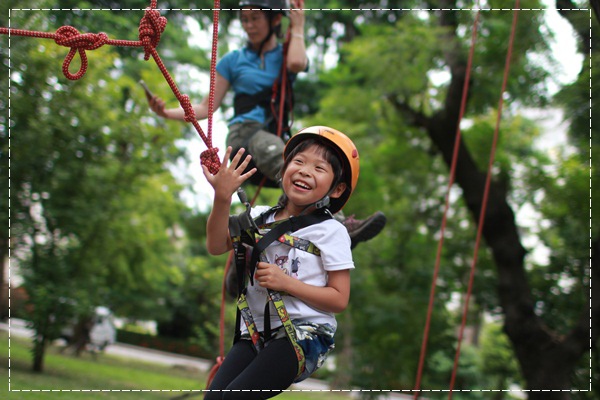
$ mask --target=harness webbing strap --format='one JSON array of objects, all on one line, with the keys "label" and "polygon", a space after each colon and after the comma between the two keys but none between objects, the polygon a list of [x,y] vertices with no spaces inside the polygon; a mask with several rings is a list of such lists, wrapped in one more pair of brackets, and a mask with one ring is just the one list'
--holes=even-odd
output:
[{"label": "harness webbing strap", "polygon": [[298,362],[298,372],[295,378],[297,378],[305,371],[305,355],[300,345],[298,344],[297,339],[296,331],[290,318],[282,298],[281,293],[272,290],[268,290],[269,296],[274,305],[277,312],[278,316],[282,323],[288,338],[294,348]]},{"label": "harness webbing strap", "polygon": [[324,212],[314,213],[298,217],[291,217],[288,219],[282,221],[275,226],[272,226],[268,233],[265,234],[256,244],[253,249],[252,255],[249,266],[250,278],[251,285],[253,282],[253,275],[260,256],[265,249],[273,242],[277,240],[287,232],[294,232],[300,229],[326,220],[332,218],[331,215]]},{"label": "harness webbing strap", "polygon": [[[262,91],[254,94],[240,93],[236,94],[234,98],[234,111],[235,115],[245,114],[250,111],[257,106],[261,106],[263,108],[268,112],[270,112],[270,105],[272,93],[272,88],[267,89]],[[277,132],[272,132],[275,134]]]},{"label": "harness webbing strap", "polygon": [[253,316],[250,310],[245,293],[241,293],[239,297],[237,303],[238,310],[240,315],[241,315],[248,330],[248,332],[257,352],[261,350],[264,346],[263,341],[256,327]]},{"label": "harness webbing strap", "polygon": [[[268,295],[265,307],[264,333],[262,338],[258,331],[248,304],[246,296],[245,279],[247,272],[252,286],[254,273],[258,260],[268,262],[263,251],[274,241],[320,256],[320,250],[311,241],[290,235],[289,233],[333,217],[329,214],[323,211],[299,217],[293,217],[289,219],[268,224],[264,224],[265,216],[276,209],[272,209],[257,217],[251,224],[247,213],[244,218],[230,218],[230,231],[236,258],[236,271],[238,275],[238,289],[239,297],[237,302],[236,325],[238,329],[233,342],[239,340],[241,333],[239,329],[242,318],[243,319],[257,353],[264,347],[264,343],[271,338],[270,317],[269,303],[272,302],[286,334],[296,353],[298,364],[297,378],[305,371],[305,355],[298,342],[295,328],[285,306],[281,293],[267,288]],[[247,263],[245,243],[253,248],[251,260]],[[261,231],[268,229],[270,230],[262,236],[256,230],[255,226],[259,226]]]}]

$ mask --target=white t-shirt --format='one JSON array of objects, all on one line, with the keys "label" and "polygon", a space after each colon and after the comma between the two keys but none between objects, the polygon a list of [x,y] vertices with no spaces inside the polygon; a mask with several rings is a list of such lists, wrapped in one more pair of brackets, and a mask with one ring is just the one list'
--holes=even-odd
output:
[{"label": "white t-shirt", "polygon": [[[330,219],[295,231],[290,235],[311,241],[321,252],[320,256],[275,241],[269,245],[265,251],[268,262],[277,265],[289,275],[307,284],[319,287],[326,287],[328,276],[327,271],[335,271],[349,269],[355,269],[350,248],[351,242],[347,229],[335,219]],[[311,307],[296,297],[286,295],[282,297],[288,313],[292,320],[302,320],[320,324],[329,324],[335,329],[337,325],[334,313],[324,311]],[[264,331],[264,309],[268,297],[267,290],[261,286],[255,281],[253,286],[249,284],[247,291],[247,301],[258,331]],[[270,307],[271,330],[282,324],[271,302]],[[268,210],[266,206],[254,207],[251,215],[255,217]],[[266,218],[266,223],[274,222],[274,213]],[[246,334],[247,330],[242,320],[241,325],[242,332]]]}]

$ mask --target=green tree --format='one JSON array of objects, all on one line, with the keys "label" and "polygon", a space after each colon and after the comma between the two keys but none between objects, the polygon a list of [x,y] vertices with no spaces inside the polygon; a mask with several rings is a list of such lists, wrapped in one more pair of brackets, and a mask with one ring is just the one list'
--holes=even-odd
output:
[{"label": "green tree", "polygon": [[[11,127],[11,242],[14,262],[19,264],[32,308],[31,322],[35,331],[33,367],[37,372],[43,370],[43,357],[47,344],[56,337],[67,319],[77,315],[86,316],[94,305],[104,304],[133,317],[151,316],[156,305],[147,302],[167,280],[177,240],[173,229],[184,208],[177,194],[181,189],[166,167],[183,153],[174,145],[180,134],[141,120],[147,112],[145,101],[134,79],[119,68],[119,53],[104,47],[87,55],[91,66],[82,80],[71,83],[59,73],[64,52],[53,45],[42,44],[26,37],[12,47],[19,50],[11,56],[11,119],[2,121],[4,135]],[[44,26],[45,19],[32,14],[15,17],[11,22],[26,27],[31,25]],[[138,75],[149,74],[140,66]],[[2,52],[5,67],[7,53]],[[8,150],[3,141],[3,155]]]},{"label": "green tree", "polygon": [[521,383],[514,378],[518,375],[518,366],[512,354],[512,350],[508,338],[502,331],[502,326],[495,323],[490,323],[483,329],[481,344],[480,370],[489,378],[493,386],[490,386],[501,391],[496,393],[494,399],[499,400],[504,399],[504,394],[503,390],[509,389],[510,383]]},{"label": "green tree", "polygon": [[[416,270],[431,278],[423,266],[433,265],[434,237],[439,234],[440,207],[447,168],[451,163],[463,89],[474,13],[451,10],[472,4],[467,1],[413,2],[423,8],[434,5],[446,11],[404,14],[397,23],[367,24],[356,18],[351,42],[341,45],[341,63],[320,79],[325,85],[317,113],[307,122],[324,121],[355,137],[367,168],[376,171],[362,200],[360,187],[348,208],[378,207],[377,197],[389,201],[383,206],[390,217],[390,245],[375,244],[368,250],[357,249],[357,260],[373,270],[386,269],[386,273],[359,303],[367,309],[379,291],[384,299],[391,291],[381,289],[395,284],[395,290],[404,290],[408,279],[422,290],[426,286],[409,273]],[[504,329],[510,339],[531,399],[571,398],[567,391],[541,392],[535,389],[568,389],[582,380],[573,377],[589,350],[589,284],[585,272],[594,267],[595,249],[591,261],[586,258],[587,237],[573,232],[588,232],[586,183],[585,140],[577,154],[554,174],[543,173],[555,161],[529,146],[540,130],[518,114],[523,106],[544,107],[551,99],[544,83],[550,72],[527,57],[532,52],[543,55],[552,67],[541,12],[520,11],[505,102],[500,147],[490,190],[483,234],[486,245],[479,260],[475,299],[489,312],[503,314]],[[439,280],[438,308],[448,301],[451,293],[466,287],[465,273],[473,243],[466,233],[475,231],[481,207],[493,121],[502,78],[513,12],[482,12],[466,115],[474,124],[460,145],[455,190],[463,199],[453,206],[442,265],[447,265]],[[534,228],[541,238],[549,235],[550,264],[543,265],[530,258],[522,238],[528,231],[515,220],[515,210],[528,203],[538,207],[545,221]],[[588,102],[583,101],[589,69],[582,70],[581,95],[573,98],[572,107],[578,106],[582,126],[589,114]],[[377,378],[385,377],[384,364],[377,365],[376,356],[362,368],[375,369]],[[355,341],[374,344],[358,328],[354,318]],[[582,33],[588,31],[589,16],[585,12],[578,15]],[[368,325],[385,310],[404,310],[380,305],[381,311],[360,322]],[[444,72],[450,78],[441,84],[431,78],[433,72]],[[425,370],[426,387],[437,387],[441,382],[426,377],[431,364]],[[521,8],[539,8],[537,1],[521,2]],[[411,303],[415,312],[424,312],[422,302]],[[430,337],[430,353],[437,354],[436,341]],[[503,8],[504,2],[489,2],[490,8]],[[414,241],[421,237],[423,245],[419,254]],[[402,356],[403,363],[415,365],[412,357]],[[596,248],[598,233],[592,229],[592,244]],[[592,343],[598,341],[592,317]],[[543,194],[544,204],[528,193]],[[410,258],[411,249],[422,257],[418,260]],[[562,211],[550,219],[549,210]],[[364,350],[360,354],[374,350],[366,344]],[[411,318],[402,314],[394,320]],[[593,316],[598,309],[592,304]]]}]

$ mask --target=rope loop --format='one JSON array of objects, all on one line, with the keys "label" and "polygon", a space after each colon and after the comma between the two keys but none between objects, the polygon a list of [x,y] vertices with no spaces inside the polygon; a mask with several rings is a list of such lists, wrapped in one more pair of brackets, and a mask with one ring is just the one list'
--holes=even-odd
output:
[{"label": "rope loop", "polygon": [[218,148],[212,147],[202,152],[200,156],[200,160],[201,164],[206,166],[209,170],[212,175],[217,174],[220,169],[221,163],[218,157]]},{"label": "rope loop", "polygon": [[164,31],[167,24],[167,20],[166,17],[161,16],[159,11],[148,7],[150,8],[146,8],[145,13],[140,22],[139,29],[139,39],[143,44],[145,52],[144,60],[148,60],[152,52],[159,44],[161,35]]},{"label": "rope loop", "polygon": [[[55,42],[59,45],[71,48],[63,63],[63,73],[69,80],[77,80],[84,76],[88,66],[87,57],[85,50],[94,50],[101,47],[108,42],[108,36],[103,32],[96,34],[90,33],[84,34],[80,34],[78,30],[71,26],[61,26],[56,32],[54,36]],[[79,70],[76,74],[71,74],[69,70],[70,65],[74,57],[78,51],[82,62]]]}]

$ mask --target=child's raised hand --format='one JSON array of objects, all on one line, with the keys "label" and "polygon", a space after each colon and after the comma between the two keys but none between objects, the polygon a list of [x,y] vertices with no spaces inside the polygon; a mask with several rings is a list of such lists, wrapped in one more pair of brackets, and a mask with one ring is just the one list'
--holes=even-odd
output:
[{"label": "child's raised hand", "polygon": [[242,147],[230,162],[228,162],[233,147],[229,146],[226,151],[221,165],[217,174],[213,175],[204,164],[202,167],[204,175],[209,183],[215,189],[215,198],[230,198],[241,185],[256,172],[256,167],[245,173],[243,173],[251,160],[251,155],[247,155],[241,163],[239,163],[245,151]]}]

